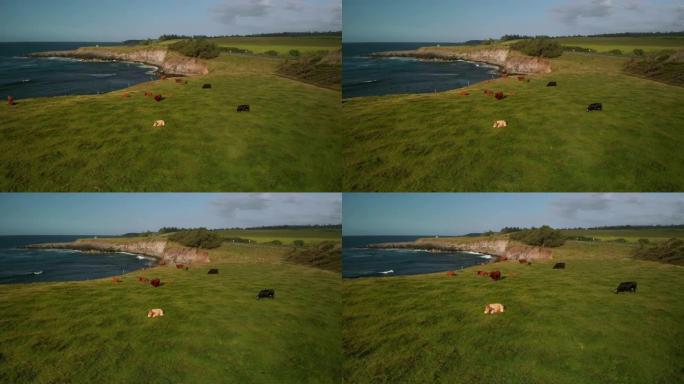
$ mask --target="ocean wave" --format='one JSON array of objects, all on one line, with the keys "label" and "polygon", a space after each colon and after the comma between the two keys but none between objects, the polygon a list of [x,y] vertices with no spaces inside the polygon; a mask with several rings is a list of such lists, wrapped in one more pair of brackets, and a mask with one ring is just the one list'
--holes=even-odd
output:
[{"label": "ocean wave", "polygon": [[1,84],[1,86],[6,86],[19,85],[28,83],[32,81],[31,79],[24,79],[20,80],[7,83]]},{"label": "ocean wave", "polygon": [[110,77],[117,76],[117,73],[111,73],[109,74],[87,74],[88,76],[95,77]]},{"label": "ocean wave", "polygon": [[81,62],[84,60],[82,59],[75,58],[61,57],[48,57],[43,59],[47,60],[54,61],[75,62]]}]

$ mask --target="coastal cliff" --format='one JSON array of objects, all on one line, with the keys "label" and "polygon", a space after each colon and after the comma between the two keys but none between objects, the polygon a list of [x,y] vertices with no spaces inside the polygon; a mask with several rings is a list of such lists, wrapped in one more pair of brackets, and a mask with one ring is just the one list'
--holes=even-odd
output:
[{"label": "coastal cliff", "polygon": [[447,61],[456,60],[463,60],[481,62],[498,66],[506,73],[513,74],[535,74],[540,73],[544,74],[552,71],[550,63],[545,59],[512,53],[509,48],[502,47],[477,49],[456,47],[423,47],[416,50],[380,52],[372,54],[373,57],[410,57],[427,60],[443,60]]},{"label": "coastal cliff", "polygon": [[34,53],[30,56],[39,57],[58,57],[75,58],[87,60],[114,60],[139,62],[159,67],[164,73],[172,75],[205,75],[209,73],[208,65],[201,60],[171,53],[166,49],[157,48],[153,49],[127,50],[123,50],[94,47],[84,47],[69,51],[54,51]]},{"label": "coastal cliff", "polygon": [[55,243],[35,244],[27,246],[27,248],[46,249],[65,249],[76,250],[86,252],[124,252],[138,254],[153,257],[161,260],[161,261],[186,264],[189,263],[206,263],[210,262],[208,252],[195,248],[172,246],[167,240],[163,239],[144,240],[128,242],[117,242],[102,240],[84,239],[80,239],[73,242],[67,243]]},{"label": "coastal cliff", "polygon": [[527,259],[525,260],[542,259],[552,259],[552,251],[548,248],[530,246],[504,239],[465,241],[460,241],[456,239],[422,238],[412,242],[382,243],[369,245],[369,248],[400,249],[421,249],[441,251],[461,251],[481,253],[512,260]]}]

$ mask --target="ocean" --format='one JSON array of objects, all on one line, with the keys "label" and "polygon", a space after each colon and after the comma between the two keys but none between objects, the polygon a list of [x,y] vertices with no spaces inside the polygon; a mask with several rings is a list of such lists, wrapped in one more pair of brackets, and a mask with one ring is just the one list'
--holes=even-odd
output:
[{"label": "ocean", "polygon": [[65,250],[26,249],[25,246],[30,244],[60,242],[68,242],[88,236],[0,236],[0,284],[85,280],[113,276],[154,265],[154,259],[126,253],[85,253],[77,251]]},{"label": "ocean", "polygon": [[[436,45],[440,43],[343,43],[343,79],[342,84],[343,98],[366,96],[379,96],[393,94],[420,93],[440,92],[468,86],[483,81],[499,77],[497,67],[480,63],[475,63],[463,61],[452,61],[446,62],[421,60],[412,58],[369,58],[368,54],[376,52],[400,50],[412,50],[420,47]],[[439,44],[445,46],[450,44]]]},{"label": "ocean", "polygon": [[[409,242],[425,236],[343,236],[342,274],[344,278],[375,277],[422,274],[457,270],[476,265],[490,262],[491,258],[487,255],[464,252],[432,252],[423,250],[403,249],[376,249],[366,248],[370,244],[390,242]],[[382,272],[394,271],[388,274]]]},{"label": "ocean", "polygon": [[88,61],[66,58],[29,58],[26,54],[45,51],[70,50],[85,46],[107,46],[118,45],[111,43],[77,42],[75,43],[0,43],[0,94],[1,102],[6,102],[8,96],[12,96],[16,100],[39,97],[105,93],[155,79],[154,72],[157,68],[136,63],[97,61]]}]

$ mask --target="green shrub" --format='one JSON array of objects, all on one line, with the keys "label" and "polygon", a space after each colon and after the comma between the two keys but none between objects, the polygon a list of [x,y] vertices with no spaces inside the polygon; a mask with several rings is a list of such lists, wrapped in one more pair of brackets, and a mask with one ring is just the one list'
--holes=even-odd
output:
[{"label": "green shrub", "polygon": [[621,55],[624,53],[619,49],[614,49],[609,51],[606,53],[613,55]]},{"label": "green shrub", "polygon": [[269,242],[265,243],[267,244],[274,245],[282,245],[282,242],[278,240],[274,240]]},{"label": "green shrub", "polygon": [[293,243],[295,246],[300,247],[304,246],[304,241],[302,240],[294,240]]},{"label": "green shrub", "polygon": [[297,50],[293,49],[289,51],[289,55],[293,57],[298,57],[300,56],[300,52]]},{"label": "green shrub", "polygon": [[236,47],[220,47],[220,50],[225,51],[230,53],[249,54],[253,52],[249,50]]},{"label": "green shrub", "polygon": [[562,46],[553,40],[545,38],[533,38],[535,39],[522,40],[511,45],[511,48],[530,56],[550,58],[553,58],[561,56],[563,52]]},{"label": "green shrub", "polygon": [[651,247],[646,247],[645,244],[637,249],[634,256],[637,258],[675,264],[684,265],[684,240],[673,238],[665,242],[657,244]]},{"label": "green shrub", "polygon": [[196,57],[204,59],[211,59],[219,56],[220,52],[220,48],[215,44],[205,39],[190,39],[177,42],[169,46],[170,49],[189,57]]},{"label": "green shrub", "polygon": [[633,55],[640,57],[644,56],[645,53],[643,49],[634,49],[633,53],[635,54]]},{"label": "green shrub", "polygon": [[566,239],[562,234],[560,230],[556,230],[548,226],[541,226],[543,227],[523,230],[523,231],[511,233],[509,237],[514,240],[520,241],[528,245],[550,247],[558,247],[564,244]]},{"label": "green shrub", "polygon": [[274,50],[270,50],[263,53],[266,55],[269,56],[278,56],[278,52]]},{"label": "green shrub", "polygon": [[200,229],[198,230],[192,230],[177,232],[169,236],[170,240],[181,244],[185,246],[197,248],[211,249],[219,247],[223,240],[214,232],[204,229]]},{"label": "green shrub", "polygon": [[597,52],[593,49],[577,46],[564,46],[562,47],[563,51],[582,52],[588,53],[592,53]]}]

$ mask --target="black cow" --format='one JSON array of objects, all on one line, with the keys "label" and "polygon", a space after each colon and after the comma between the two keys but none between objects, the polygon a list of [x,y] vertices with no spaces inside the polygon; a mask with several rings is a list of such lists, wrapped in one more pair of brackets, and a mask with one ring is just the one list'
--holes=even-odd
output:
[{"label": "black cow", "polygon": [[617,288],[615,293],[625,292],[629,292],[630,291],[634,293],[636,293],[637,287],[637,283],[635,282],[621,282]]},{"label": "black cow", "polygon": [[249,112],[250,110],[250,106],[248,105],[238,105],[237,110],[237,112]]},{"label": "black cow", "polygon": [[559,263],[556,263],[553,267],[553,269],[565,269],[565,263],[563,262]]},{"label": "black cow", "polygon": [[208,274],[218,274],[219,272],[219,270],[217,269],[210,269],[208,272]]},{"label": "black cow", "polygon": [[211,84],[210,84],[206,83],[208,84],[204,84],[202,88],[204,89],[208,89],[212,88]]},{"label": "black cow", "polygon": [[274,299],[275,292],[274,289],[264,289],[260,291],[257,296],[257,299],[265,298],[269,298]]},{"label": "black cow", "polygon": [[589,105],[587,109],[587,112],[596,111],[602,111],[602,104],[600,103],[593,103]]},{"label": "black cow", "polygon": [[555,87],[557,86],[557,82],[555,81],[551,81],[553,82],[549,82],[547,85],[547,87]]}]

